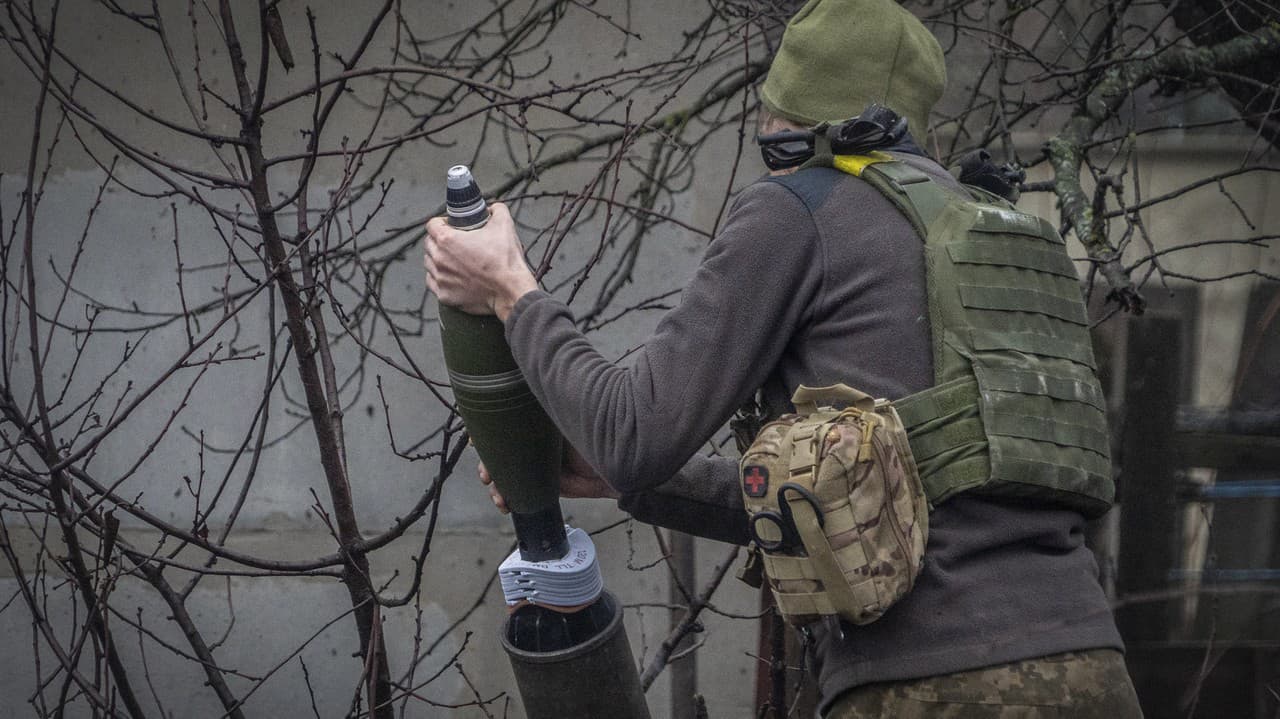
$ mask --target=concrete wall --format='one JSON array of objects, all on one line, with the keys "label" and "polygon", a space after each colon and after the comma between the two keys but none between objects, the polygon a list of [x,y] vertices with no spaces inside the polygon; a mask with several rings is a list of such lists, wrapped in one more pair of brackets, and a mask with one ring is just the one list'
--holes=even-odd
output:
[{"label": "concrete wall", "polygon": [[[75,125],[84,146],[64,126],[46,178],[34,226],[40,309],[56,307],[60,282],[82,248],[64,320],[83,327],[86,304],[159,313],[179,309],[175,243],[186,269],[184,293],[189,307],[220,298],[228,251],[208,215],[181,198],[140,199],[110,184],[85,228],[114,152],[82,120]],[[491,578],[514,540],[509,521],[495,511],[475,477],[475,454],[469,449],[445,490],[420,592],[406,607],[381,611],[392,672],[404,676],[416,647],[435,646],[414,670],[408,716],[483,716],[477,707],[447,708],[481,699],[494,717],[523,715],[496,631],[505,615],[501,593]],[[347,591],[333,578],[216,577],[205,578],[186,603],[214,650],[248,716],[309,716],[312,692],[321,716],[345,716],[362,669]],[[267,372],[264,360],[213,365],[202,377],[182,369],[138,407],[126,432],[107,437],[87,467],[116,488],[164,520],[190,529],[197,507],[186,481],[220,483],[259,403]],[[388,421],[403,449],[438,428],[447,412],[420,383],[376,360],[363,364],[359,348],[346,338],[334,348],[345,408],[347,456],[358,519],[370,536],[390,526],[422,495],[439,467],[436,461],[404,462],[389,448]],[[334,553],[336,545],[313,504],[329,504],[311,428],[301,424],[301,387],[291,366],[274,395],[268,444],[228,545],[264,558],[303,559]],[[179,717],[218,716],[221,711],[196,663],[175,658],[158,643],[185,648],[183,637],[150,587],[124,576],[113,592],[113,630],[147,710]],[[176,121],[192,122],[154,37],[88,2],[63,4],[58,38],[82,66],[144,108]],[[669,630],[667,572],[650,527],[628,523],[611,501],[565,501],[569,522],[590,530],[614,526],[596,537],[607,586],[627,604],[627,628],[638,663],[647,663]],[[706,12],[672,1],[659,12],[634,12],[628,57],[616,57],[626,36],[612,31],[589,11],[569,6],[546,50],[511,62],[536,67],[555,54],[546,78],[564,84],[671,56],[683,38],[669,30]],[[477,150],[478,120],[436,137],[462,143],[447,149],[418,142],[392,158],[380,177],[395,180],[384,207],[355,241],[371,244],[435,211],[442,202],[444,169],[467,160],[488,188],[516,169],[491,126],[488,146]],[[103,418],[119,396],[130,398],[169,372],[187,346],[187,327],[176,321],[146,334],[96,334],[71,379],[68,405],[103,389]],[[703,618],[704,695],[718,716],[748,716],[753,704],[755,622],[707,611]],[[34,715],[30,698],[56,662],[44,648],[33,662],[31,621],[7,563],[0,570],[0,717]],[[0,125],[11,140],[0,146],[0,199],[7,238],[25,186],[38,84],[11,50],[0,51]],[[233,155],[159,128],[85,82],[76,95],[106,126],[158,155],[217,173]],[[617,308],[682,285],[694,269],[705,239],[661,227],[648,236],[632,286],[621,292]],[[83,617],[35,537],[44,528],[9,510],[4,516],[26,573],[48,569],[49,617],[62,628]],[[434,299],[425,299],[419,249],[408,235],[382,284],[381,300],[389,309],[418,307],[434,318]],[[372,557],[372,580],[391,596],[405,593],[428,526],[425,520]],[[266,351],[284,313],[263,299],[253,303],[216,338],[249,354]],[[313,4],[321,46],[347,54],[373,9],[332,2]],[[299,68],[284,76],[273,59],[272,96],[283,96],[309,82],[307,27],[302,3],[284,3],[282,10]],[[353,102],[342,102],[324,139],[327,148],[404,127],[401,115],[374,129],[372,115]],[[202,6],[196,8],[203,80],[217,94],[234,95],[225,53]],[[405,8],[406,22],[425,35],[440,37],[471,23],[482,8],[430,5]],[[312,107],[303,101],[272,117],[263,129],[270,152],[302,150]],[[726,171],[701,173],[709,191],[690,194],[670,211],[699,226],[710,227],[729,179]],[[639,312],[595,334],[603,353],[617,358],[641,341],[661,314]],[[444,379],[435,327],[405,320],[407,353],[434,379]],[[176,64],[188,83],[194,83],[195,53],[185,7],[163,5],[164,18],[177,48]],[[562,281],[595,247],[597,221],[568,237],[549,283]],[[757,613],[758,593],[730,579],[715,598],[716,611],[749,616]],[[323,207],[346,177],[341,158],[317,164],[310,206]],[[56,333],[44,373],[58,390],[75,357],[71,333]],[[123,539],[147,551],[169,551],[157,531],[121,512]],[[166,189],[126,158],[117,168],[118,181],[149,193]],[[25,401],[32,391],[29,361],[21,350],[14,361],[12,391]],[[257,49],[256,9],[244,2],[235,7],[245,45]],[[730,548],[701,540],[698,547],[700,583]],[[209,99],[209,129],[235,134],[235,117]],[[550,224],[557,202],[526,206],[519,218],[533,225]],[[542,189],[577,190],[589,175],[581,171],[556,174]],[[394,64],[388,22],[370,50],[379,64]],[[7,282],[21,281],[21,230],[4,268]],[[378,326],[364,339],[379,351],[399,356],[390,334]],[[136,326],[138,318],[105,310],[96,327]],[[272,171],[272,187],[289,188],[298,175],[296,163]],[[60,114],[51,107],[42,126],[41,166]],[[665,677],[649,693],[656,716],[667,714]],[[234,469],[225,494],[233,499],[244,481],[247,459]],[[248,203],[229,192],[212,196],[222,206],[244,211]],[[373,196],[352,211],[357,226],[379,201]],[[247,272],[261,276],[262,265],[239,243]],[[199,336],[221,318],[215,310],[190,328]],[[140,341],[142,346],[115,376],[110,371]],[[208,523],[216,537],[229,499]],[[125,622],[140,618],[152,635],[142,636]],[[187,550],[180,560],[198,565],[205,555]],[[249,284],[233,266],[232,291]],[[188,575],[170,569],[169,580],[181,586]],[[456,657],[467,678],[455,666],[426,682]],[[602,102],[592,96],[581,103],[584,113]],[[388,405],[386,417],[376,386],[380,379]],[[552,139],[552,152],[570,144]],[[440,449],[436,440],[416,451]]]},{"label": "concrete wall", "polygon": [[[179,199],[139,200],[111,184],[87,223],[106,175],[96,162],[111,162],[106,145],[81,121],[82,146],[64,129],[44,183],[35,229],[40,308],[57,306],[60,284],[86,236],[64,320],[84,327],[86,303],[166,313],[178,308],[175,239],[187,269],[185,292],[188,305],[220,298],[228,251],[207,215]],[[437,716],[481,696],[494,716],[522,715],[496,634],[503,613],[500,591],[487,583],[512,542],[509,522],[494,511],[474,476],[475,456],[469,451],[445,489],[421,591],[407,607],[382,611],[393,674],[405,673],[409,656],[449,632],[414,672],[423,682],[457,655],[466,676],[452,668],[420,689],[408,716]],[[344,715],[361,670],[346,590],[330,578],[262,578],[206,577],[187,604],[211,641],[226,636],[214,655],[235,672],[231,689],[242,697],[269,674],[244,704],[250,716],[309,715],[309,685],[323,717]],[[186,481],[220,482],[257,406],[267,371],[262,360],[212,366],[202,377],[183,369],[138,408],[126,432],[109,436],[88,465],[107,482],[128,475],[117,488],[165,520],[189,526],[197,509]],[[437,470],[435,461],[405,462],[390,452],[387,424],[402,450],[433,430],[444,418],[443,408],[422,385],[376,359],[357,372],[362,352],[348,339],[337,346],[351,482],[360,523],[368,534],[387,528],[419,497]],[[301,560],[334,552],[334,541],[312,504],[328,502],[311,429],[300,425],[300,386],[291,368],[275,394],[266,450],[229,545],[265,557]],[[671,1],[630,9],[637,40],[612,30],[592,13],[572,5],[545,52],[513,61],[535,66],[550,61],[550,75],[561,83],[671,56],[683,38],[676,32],[706,12],[695,4]],[[110,18],[92,3],[68,3],[60,15],[59,36],[97,76],[168,118],[188,119],[165,62],[148,33]],[[135,676],[145,675],[168,716],[217,716],[216,701],[193,662],[174,660],[158,642],[184,646],[181,635],[150,589],[125,576],[115,589],[115,632]],[[442,170],[460,159],[472,160],[482,184],[496,183],[514,168],[494,128],[478,152],[475,125],[464,124],[440,138],[460,141],[451,149],[418,142],[392,158],[383,175],[396,178],[382,209],[356,240],[365,246],[430,213],[443,201]],[[756,621],[757,601],[756,592],[729,578],[704,617],[699,682],[712,716],[750,716]],[[607,585],[629,605],[626,624],[638,661],[646,664],[667,631],[667,573],[649,527],[626,522],[597,535]],[[98,334],[71,378],[69,405],[103,388],[100,413],[165,375],[186,348],[187,328],[175,321],[145,335]],[[26,176],[37,84],[11,51],[0,51],[0,124],[10,141],[0,144],[0,205],[6,238],[16,220]],[[0,565],[0,717],[33,715],[29,699],[54,662],[43,649],[39,667],[32,660],[32,626],[8,566]],[[728,177],[737,137],[725,132],[702,148],[695,182],[663,208],[698,228],[712,227],[726,186],[740,187],[764,171],[748,142],[737,178]],[[634,277],[612,305],[619,310],[683,284],[695,269],[706,239],[665,224],[647,234]],[[1214,321],[1206,322],[1198,372],[1205,401],[1221,401],[1243,317],[1237,299],[1256,279],[1245,278],[1209,287],[1202,302]],[[1235,136],[1140,148],[1144,192],[1152,196],[1237,161],[1228,149],[1245,139]],[[1209,186],[1146,218],[1156,242],[1252,234]],[[204,144],[160,131],[86,83],[76,93],[97,118],[153,151],[216,172],[221,162]],[[1170,257],[1171,266],[1209,273],[1256,266],[1280,274],[1280,257],[1274,249],[1225,247]],[[374,581],[395,596],[405,591],[426,521],[372,557]],[[260,299],[218,337],[251,355],[266,349],[283,313]],[[406,239],[407,249],[383,279],[382,301],[390,308],[416,308],[424,301],[418,250]],[[1229,181],[1260,233],[1280,230],[1274,174]],[[661,312],[644,310],[592,334],[605,356],[622,358],[652,330]],[[336,2],[314,4],[323,46],[341,52],[355,43],[350,31],[371,12]],[[405,9],[414,28],[440,38],[465,25],[477,7],[432,5]],[[597,248],[601,217],[567,237],[547,284],[560,283]],[[281,95],[309,81],[303,5],[285,1],[282,8],[299,67],[276,84]],[[300,148],[311,109],[305,101],[264,127],[269,147]],[[4,514],[28,573],[49,559],[36,551],[40,517]],[[234,93],[207,16],[199,16],[207,84],[218,93]],[[433,324],[405,334],[409,354],[435,379],[444,377]],[[369,114],[344,102],[324,139],[329,146],[370,133]],[[566,501],[572,524],[593,530],[625,518],[608,502]],[[55,387],[73,367],[75,335],[56,332],[45,375]],[[310,196],[314,208],[342,189],[342,159],[320,162]],[[48,614],[64,627],[83,615],[50,568]],[[141,549],[168,551],[156,531],[122,514],[125,538]],[[547,173],[539,189],[579,191],[587,176],[581,170]],[[164,189],[127,159],[117,168],[120,182],[152,192]],[[542,201],[525,205],[521,219],[538,228],[551,224],[559,205]],[[26,350],[15,352],[13,392],[25,401],[32,389]],[[699,576],[705,579],[729,548],[699,540]],[[377,350],[397,357],[398,347],[382,326],[365,338]],[[210,128],[234,133],[234,118],[210,100]],[[108,311],[97,317],[98,329],[138,325],[139,319]],[[236,5],[247,47],[258,47],[252,13]],[[195,48],[183,40],[176,63],[190,82]],[[649,693],[656,717],[668,713],[664,678]],[[272,172],[273,187],[288,188],[298,175],[296,163]],[[164,8],[170,28],[184,28],[186,8]],[[1053,217],[1048,197],[1032,196],[1023,204]],[[371,196],[352,211],[354,226],[379,202]],[[20,281],[16,251],[5,262],[6,281]],[[59,118],[50,111],[43,126],[43,154]],[[119,374],[110,374],[127,349],[144,342]],[[374,44],[386,63],[392,36],[385,31]],[[125,623],[141,616],[153,636],[140,636]],[[226,491],[239,492],[245,468],[239,464]],[[219,319],[215,311],[191,329],[198,335]],[[683,88],[669,107],[677,107],[698,89]],[[603,278],[595,275],[581,294],[589,299]],[[669,91],[662,88],[640,94],[655,102]],[[232,288],[247,284],[234,267]],[[216,198],[234,209],[234,192]],[[379,379],[389,406],[384,418]],[[456,713],[481,716],[474,706]],[[155,709],[149,688],[143,704]]]}]

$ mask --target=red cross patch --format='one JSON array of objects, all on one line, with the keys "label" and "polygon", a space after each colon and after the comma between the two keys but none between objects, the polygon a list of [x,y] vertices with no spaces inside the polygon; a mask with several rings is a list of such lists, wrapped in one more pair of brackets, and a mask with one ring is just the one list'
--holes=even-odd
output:
[{"label": "red cross patch", "polygon": [[743,477],[743,485],[744,493],[748,496],[757,498],[765,496],[768,490],[769,473],[767,468],[757,465],[751,465],[744,468]]}]

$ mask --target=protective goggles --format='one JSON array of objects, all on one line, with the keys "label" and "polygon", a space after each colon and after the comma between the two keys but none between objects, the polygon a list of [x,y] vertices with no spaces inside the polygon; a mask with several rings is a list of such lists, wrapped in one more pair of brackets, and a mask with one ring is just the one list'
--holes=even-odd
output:
[{"label": "protective goggles", "polygon": [[873,102],[858,116],[834,125],[823,123],[808,131],[789,130],[756,137],[756,143],[760,148],[765,165],[771,170],[782,170],[800,166],[814,156],[814,132],[822,132],[828,141],[834,154],[858,154],[894,146],[907,135],[907,121],[895,112]]},{"label": "protective goggles", "polygon": [[756,137],[755,142],[760,148],[764,164],[771,170],[782,170],[800,166],[814,155],[814,134],[807,131],[788,130]]}]

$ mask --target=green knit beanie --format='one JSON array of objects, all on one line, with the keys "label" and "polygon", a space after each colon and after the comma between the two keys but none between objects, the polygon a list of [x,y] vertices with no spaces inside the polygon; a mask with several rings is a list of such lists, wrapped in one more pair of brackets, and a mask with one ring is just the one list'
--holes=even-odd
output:
[{"label": "green knit beanie", "polygon": [[915,16],[892,0],[809,0],[789,22],[760,93],[764,105],[776,115],[806,125],[841,121],[858,115],[874,101],[906,117],[915,136],[923,141],[930,111],[944,90],[946,75],[942,49],[934,37]]}]

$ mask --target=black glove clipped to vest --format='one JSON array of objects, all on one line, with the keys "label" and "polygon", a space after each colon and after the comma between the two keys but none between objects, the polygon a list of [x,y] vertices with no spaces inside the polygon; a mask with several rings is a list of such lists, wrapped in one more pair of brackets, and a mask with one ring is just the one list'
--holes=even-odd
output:
[{"label": "black glove clipped to vest", "polygon": [[966,154],[960,159],[958,179],[962,184],[974,186],[1003,198],[1012,203],[1016,203],[1020,195],[1019,187],[1025,180],[1026,175],[1025,171],[1010,164],[997,166],[992,162],[990,153],[984,149],[978,149]]},{"label": "black glove clipped to vest", "polygon": [[891,147],[899,143],[908,131],[908,121],[893,111],[878,104],[872,103],[860,115],[844,122],[826,129],[826,135],[834,155],[862,155],[872,151]]}]

